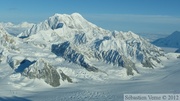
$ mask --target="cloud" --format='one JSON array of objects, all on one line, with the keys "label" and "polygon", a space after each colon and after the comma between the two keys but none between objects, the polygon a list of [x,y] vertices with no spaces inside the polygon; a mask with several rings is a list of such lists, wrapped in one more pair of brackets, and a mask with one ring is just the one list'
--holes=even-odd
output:
[{"label": "cloud", "polygon": [[141,15],[125,14],[93,14],[91,15],[87,15],[87,18],[94,19],[92,20],[104,21],[123,22],[139,23],[147,23],[162,24],[179,24],[180,22],[180,17],[169,16],[159,15]]},{"label": "cloud", "polygon": [[142,15],[124,14],[85,14],[87,15],[82,15],[90,21],[96,24],[101,27],[106,29],[113,30],[129,31],[130,30],[139,33],[152,33],[167,34],[171,33],[176,30],[180,30],[180,17],[171,16],[157,15]]}]

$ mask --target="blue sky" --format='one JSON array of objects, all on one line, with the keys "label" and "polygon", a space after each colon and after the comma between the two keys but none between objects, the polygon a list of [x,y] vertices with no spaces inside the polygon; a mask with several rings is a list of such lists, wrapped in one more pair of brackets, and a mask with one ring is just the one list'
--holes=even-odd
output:
[{"label": "blue sky", "polygon": [[25,21],[30,22],[37,23],[43,21],[56,13],[63,13],[70,14],[76,12],[80,13],[82,16],[91,22],[103,28],[111,30],[126,31],[130,30],[136,33],[146,33],[169,34],[176,30],[180,30],[180,0],[1,0],[0,7],[0,22],[9,22],[20,23]]}]

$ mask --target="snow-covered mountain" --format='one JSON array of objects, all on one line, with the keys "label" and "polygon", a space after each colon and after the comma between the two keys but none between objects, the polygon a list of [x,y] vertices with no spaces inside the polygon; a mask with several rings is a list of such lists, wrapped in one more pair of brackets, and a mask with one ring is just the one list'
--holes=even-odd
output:
[{"label": "snow-covered mountain", "polygon": [[2,23],[4,22],[0,23],[1,27],[2,25],[6,31],[10,34],[14,36],[16,36],[22,32],[30,28],[34,25],[33,23],[23,22],[19,24],[14,24],[10,22],[6,23]]},{"label": "snow-covered mountain", "polygon": [[17,46],[17,42],[18,38],[12,36],[3,28],[4,27],[0,25],[0,52],[4,52],[5,53],[6,52],[18,50],[16,44]]},{"label": "snow-covered mountain", "polygon": [[156,40],[153,42],[152,43],[158,46],[163,47],[169,47],[176,48],[180,48],[180,32],[178,31],[173,32],[171,35],[170,35],[165,38],[161,38]]},{"label": "snow-covered mountain", "polygon": [[[0,70],[5,69],[9,68],[10,71],[14,72],[13,74],[9,74],[7,75],[12,75],[15,73],[20,73],[24,76],[30,78],[30,79],[34,78],[43,79],[46,83],[51,85],[51,86],[55,87],[60,85],[60,80],[65,81],[72,82],[72,80],[65,74],[64,74],[62,70],[54,68],[49,63],[35,55],[31,55],[32,57],[26,55],[26,52],[28,52],[26,49],[25,45],[28,45],[25,43],[20,41],[22,41],[22,40],[9,34],[0,24]],[[32,52],[27,53],[30,54],[32,54]],[[34,48],[30,46],[29,46],[27,47]],[[36,49],[37,48],[33,49],[36,50]],[[36,58],[31,58],[34,57]],[[25,52],[23,52],[24,50]],[[35,61],[32,61],[33,60]]]},{"label": "snow-covered mountain", "polygon": [[[123,96],[124,92],[129,93],[145,93],[143,94],[152,93],[160,93],[167,92],[172,94],[180,93],[179,86],[180,80],[176,77],[180,77],[180,67],[179,69],[180,61],[180,53],[163,53],[159,47],[153,45],[141,37],[130,31],[128,32],[111,31],[103,29],[87,21],[79,13],[75,13],[70,15],[64,14],[57,14],[40,23],[33,26],[29,29],[23,32],[17,37],[10,34],[0,24],[0,93],[0,100],[5,101],[23,101],[30,100],[37,101],[41,100],[46,101],[58,101],[56,100],[70,101],[74,100],[79,101],[89,100],[102,101],[109,99],[114,101],[124,99]],[[162,66],[167,67],[165,68],[155,69]],[[175,52],[174,47],[170,52]]]},{"label": "snow-covered mountain", "polygon": [[152,68],[156,66],[156,63],[159,63],[160,61],[158,57],[163,56],[163,52],[161,52],[161,49],[151,44],[144,39],[137,35],[132,32],[122,32],[114,31],[112,32],[101,28],[89,22],[85,19],[78,13],[74,13],[70,15],[62,14],[56,14],[45,21],[33,26],[33,27],[17,36],[21,38],[26,38],[27,41],[32,44],[42,46],[42,43],[46,47],[50,48],[53,53],[62,58],[68,61],[79,65],[85,68],[90,71],[99,71],[97,67],[93,65],[94,61],[102,61],[105,63],[114,65],[126,68],[128,75],[133,75],[133,71],[138,72],[135,66],[135,63],[141,63],[143,66]]},{"label": "snow-covered mountain", "polygon": [[[40,59],[36,61],[32,61],[29,66],[29,67],[24,69],[22,74],[25,76],[31,78],[29,79],[33,79],[37,78],[40,79],[44,79],[44,81],[48,84],[49,84],[54,87],[56,87],[60,85],[60,79],[64,80],[62,81],[67,80],[68,82],[72,82],[72,80],[59,69],[60,70],[56,70],[56,68],[55,68],[47,62],[45,60],[41,59]],[[24,60],[22,64],[21,63],[22,67],[24,63],[24,66],[28,60]]]},{"label": "snow-covered mountain", "polygon": [[153,45],[141,37],[130,31],[126,32],[111,31],[103,29],[89,22],[85,19],[78,13],[74,13],[70,15],[64,14],[57,14],[38,24],[34,25],[29,29],[25,31],[18,35],[19,38],[11,35],[2,28],[0,33],[1,37],[0,41],[1,43],[1,52],[3,59],[1,57],[3,67],[9,67],[14,74],[9,73],[8,75],[15,75],[21,74],[22,77],[26,77],[32,79],[38,78],[42,80],[51,86],[56,87],[67,82],[77,82],[84,79],[92,80],[112,78],[116,77],[121,78],[126,77],[140,73],[138,69],[140,67],[146,67],[153,68],[161,66],[161,61],[160,57],[164,57],[164,54],[161,49]]}]

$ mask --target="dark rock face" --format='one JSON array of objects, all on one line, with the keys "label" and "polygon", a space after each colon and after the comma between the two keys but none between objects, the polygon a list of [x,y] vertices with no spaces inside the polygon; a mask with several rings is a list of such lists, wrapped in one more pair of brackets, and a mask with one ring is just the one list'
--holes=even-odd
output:
[{"label": "dark rock face", "polygon": [[44,68],[44,69],[38,71],[43,75],[39,75],[40,78],[43,78],[46,83],[52,85],[50,86],[56,87],[60,85],[60,76],[56,70],[57,69],[55,69],[51,66],[46,64]]},{"label": "dark rock face", "polygon": [[9,56],[7,60],[7,61],[9,65],[15,72],[16,73],[22,73],[20,74],[31,79],[36,79],[34,78],[42,79],[48,84],[54,87],[60,86],[60,80],[64,81],[66,80],[71,83],[73,82],[71,78],[65,74],[64,74],[62,70],[58,70],[54,67],[51,65],[46,61],[42,59],[40,59],[36,61],[31,61],[27,59],[14,59],[14,58]]},{"label": "dark rock face", "polygon": [[76,34],[74,40],[75,38],[74,43],[77,44],[83,44],[87,42],[87,37],[86,39],[85,33],[81,34]]},{"label": "dark rock face", "polygon": [[[69,42],[68,41],[61,44],[59,44],[55,45],[57,44],[52,45],[52,50],[50,50],[58,56],[62,57],[66,60],[70,62],[72,62],[76,64],[78,64],[85,68],[89,71],[92,71],[97,72],[98,70],[98,69],[92,66],[90,66],[86,61],[85,63],[85,59],[84,55],[81,54],[72,49]],[[135,70],[138,74],[137,68],[136,70],[135,65],[132,61],[121,55],[116,51],[114,50],[108,50],[110,51],[95,52],[94,54],[94,58],[105,61],[106,63],[121,66],[126,68],[127,70],[127,74],[129,75],[133,75],[133,70]]]},{"label": "dark rock face", "polygon": [[0,54],[0,63],[1,63],[3,59],[2,60],[3,56],[3,51],[1,51]]},{"label": "dark rock face", "polygon": [[99,51],[99,47],[102,43],[102,42],[106,40],[110,40],[110,37],[108,36],[104,36],[103,39],[97,39],[95,42],[95,49]]},{"label": "dark rock face", "polygon": [[72,83],[72,79],[70,78],[62,72],[60,74],[63,81],[67,80],[68,82]]},{"label": "dark rock face", "polygon": [[23,75],[29,77],[30,79],[34,79],[36,78],[40,79],[44,79],[44,81],[48,84],[49,84],[54,87],[56,87],[60,85],[60,76],[58,72],[57,72],[55,68],[54,68],[46,62],[43,60],[39,60],[30,66],[28,67],[30,68],[26,68],[22,74]]},{"label": "dark rock face", "polygon": [[143,66],[146,67],[153,68],[153,63],[148,59],[143,62],[142,63]]},{"label": "dark rock face", "polygon": [[53,44],[51,49],[51,53],[52,52],[58,56],[62,57],[66,60],[70,62],[72,62],[76,64],[80,65],[89,71],[92,71],[97,72],[98,70],[98,69],[94,67],[89,65],[89,64],[85,62],[84,56],[80,53],[77,52],[70,47],[70,43],[67,41],[61,44]]},{"label": "dark rock face", "polygon": [[34,78],[42,79],[48,84],[54,87],[60,86],[60,80],[62,79],[63,81],[66,80],[69,82],[72,82],[71,78],[66,75],[61,71],[61,73],[52,66],[43,60],[41,60],[43,59],[39,60],[33,64],[31,65],[23,71],[22,75],[23,75],[30,78],[31,79],[36,79]]},{"label": "dark rock face", "polygon": [[62,23],[57,23],[57,26],[56,24],[52,25],[51,29],[55,30],[54,29],[62,28],[64,24]]},{"label": "dark rock face", "polygon": [[58,23],[56,27],[56,29],[61,28],[62,28],[64,24],[62,23]]},{"label": "dark rock face", "polygon": [[121,66],[127,69],[127,75],[133,75],[133,70],[134,70],[138,73],[139,73],[137,69],[135,68],[135,64],[133,62],[122,55],[118,54],[120,53],[114,50],[110,50],[108,51],[103,51],[99,53],[95,53],[95,57],[99,59],[100,60],[102,60],[106,62],[107,63],[111,64],[111,62],[114,66],[115,65]]}]

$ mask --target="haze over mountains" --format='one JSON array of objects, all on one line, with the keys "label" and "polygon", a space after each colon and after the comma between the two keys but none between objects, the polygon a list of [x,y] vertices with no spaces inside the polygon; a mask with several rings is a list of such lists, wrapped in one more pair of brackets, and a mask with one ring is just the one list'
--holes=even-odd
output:
[{"label": "haze over mountains", "polygon": [[180,53],[180,48],[175,51],[176,53]]},{"label": "haze over mountains", "polygon": [[180,48],[180,32],[178,31],[176,31],[174,32],[168,36],[167,37],[158,39],[153,42],[152,43],[158,46],[163,47],[169,47],[176,48]]},{"label": "haze over mountains", "polygon": [[16,36],[22,32],[32,27],[34,24],[32,23],[25,22],[18,24],[17,25],[10,22],[6,23],[0,23],[1,27],[2,25],[4,29],[10,34],[14,36]]}]

